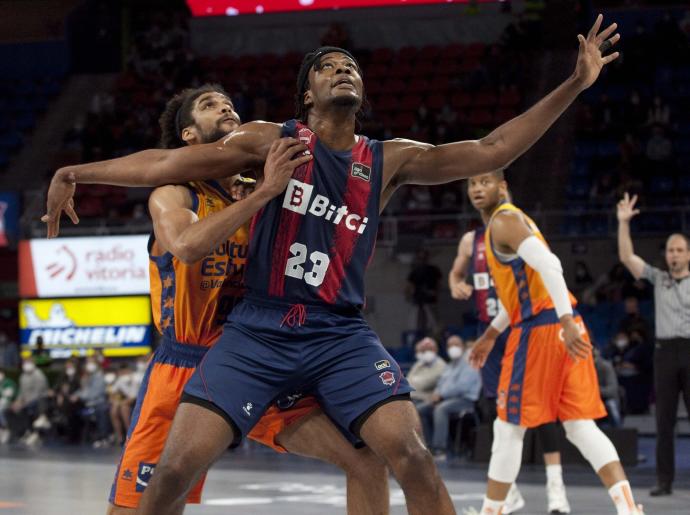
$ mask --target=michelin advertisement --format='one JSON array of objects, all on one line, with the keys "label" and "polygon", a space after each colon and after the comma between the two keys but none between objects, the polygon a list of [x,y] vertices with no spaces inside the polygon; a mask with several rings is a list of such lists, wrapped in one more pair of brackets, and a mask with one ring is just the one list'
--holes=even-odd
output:
[{"label": "michelin advertisement", "polygon": [[23,354],[28,354],[40,339],[53,358],[90,354],[93,350],[102,349],[106,356],[130,356],[148,353],[153,330],[149,294],[147,235],[128,236],[61,238],[50,240],[27,240],[19,243],[19,287],[21,300],[19,308],[20,338]]}]

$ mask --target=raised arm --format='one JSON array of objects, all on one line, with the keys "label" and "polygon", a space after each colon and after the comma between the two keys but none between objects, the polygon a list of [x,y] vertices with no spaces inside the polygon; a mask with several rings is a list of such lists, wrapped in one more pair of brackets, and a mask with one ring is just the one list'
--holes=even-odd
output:
[{"label": "raised arm", "polygon": [[311,159],[310,155],[291,159],[298,150],[295,142],[284,139],[274,141],[265,165],[264,179],[260,187],[253,193],[221,210],[200,220],[191,208],[191,198],[186,187],[169,185],[157,188],[152,194],[149,200],[149,208],[153,222],[156,239],[163,249],[170,252],[184,263],[192,263],[207,256],[211,251],[229,238],[243,225],[272,199],[284,190],[295,168]]},{"label": "raised arm", "polygon": [[634,253],[633,243],[631,238],[630,229],[630,222],[633,217],[639,214],[639,210],[634,208],[637,201],[637,196],[635,194],[631,199],[627,191],[617,205],[618,231],[618,249],[619,259],[636,279],[640,279],[643,274],[646,262]]},{"label": "raised arm", "polygon": [[469,230],[461,239],[458,246],[458,251],[448,277],[448,282],[452,298],[459,300],[466,300],[470,298],[473,292],[473,287],[466,282],[468,270],[472,255],[472,248],[475,232]]},{"label": "raised arm", "polygon": [[579,48],[576,66],[572,75],[553,91],[524,113],[505,123],[481,139],[434,146],[407,140],[396,140],[385,143],[385,158],[390,161],[387,184],[440,184],[506,167],[531,147],[558,118],[580,93],[596,80],[604,66],[617,58],[618,51],[603,57],[599,47],[607,40],[613,46],[621,37],[617,34],[611,37],[617,26],[615,23],[599,33],[603,17],[599,15],[586,38],[578,34]]}]

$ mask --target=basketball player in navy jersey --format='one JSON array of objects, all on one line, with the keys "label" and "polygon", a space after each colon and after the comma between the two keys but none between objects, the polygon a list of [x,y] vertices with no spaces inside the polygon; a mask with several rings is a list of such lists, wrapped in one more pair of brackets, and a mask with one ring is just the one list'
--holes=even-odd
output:
[{"label": "basketball player in navy jersey", "polygon": [[[457,300],[466,300],[473,299],[478,323],[478,337],[482,335],[498,312],[498,298],[490,275],[486,257],[485,225],[467,232],[460,239],[457,256],[449,273],[449,285],[452,297]],[[551,514],[563,514],[570,513],[570,506],[567,498],[562,476],[560,452],[558,448],[558,430],[555,422],[536,427],[537,435],[543,448],[547,477],[547,511]],[[501,366],[509,330],[505,330],[498,338],[481,371],[484,397],[488,402],[491,420],[496,419],[496,402]],[[483,184],[500,180],[503,184],[506,200],[510,202],[510,196],[501,171],[474,177],[468,180],[468,196],[474,208],[481,213],[484,202]],[[525,506],[525,502],[516,485],[512,484],[503,509],[505,515],[516,512]]]},{"label": "basketball player in navy jersey", "polygon": [[[276,396],[297,386],[311,388],[324,411],[335,423],[357,435],[390,467],[405,493],[409,513],[442,515],[456,512],[429,453],[422,443],[419,420],[408,395],[410,388],[396,364],[359,313],[364,301],[364,270],[372,255],[379,214],[395,190],[403,184],[440,184],[507,166],[537,141],[573,100],[596,80],[603,66],[617,58],[617,53],[603,57],[599,48],[605,41],[616,44],[615,23],[600,33],[601,15],[586,37],[579,35],[580,47],[575,71],[565,82],[525,113],[503,125],[482,139],[437,146],[406,140],[376,142],[355,134],[356,117],[364,97],[362,75],[355,58],[346,50],[326,46],[306,55],[299,73],[297,93],[298,118],[281,125],[264,122],[248,122],[223,141],[174,150],[147,150],[124,158],[61,169],[55,174],[49,191],[47,220],[50,235],[56,235],[61,210],[74,217],[72,199],[75,182],[101,182],[120,185],[154,185],[220,177],[250,168],[259,173],[271,144],[280,137],[294,138],[304,143],[315,159],[297,168],[284,194],[270,201],[254,218],[245,281],[248,291],[244,301],[235,308],[219,342],[209,351],[188,384],[160,462],[139,507],[142,514],[181,513],[185,495],[200,474],[229,446],[244,437]],[[203,436],[192,430],[200,425],[208,429]]]}]

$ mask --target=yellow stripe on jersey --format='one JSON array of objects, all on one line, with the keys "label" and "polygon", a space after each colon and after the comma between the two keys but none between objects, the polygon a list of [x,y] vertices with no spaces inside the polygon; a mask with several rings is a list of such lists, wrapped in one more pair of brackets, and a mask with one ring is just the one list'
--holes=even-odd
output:
[{"label": "yellow stripe on jersey", "polygon": [[[229,239],[201,260],[190,265],[185,264],[168,252],[159,256],[150,255],[150,275],[152,308],[155,324],[161,334],[178,342],[210,346],[219,338],[227,315],[244,293],[243,278],[248,249],[249,227],[247,223]],[[228,193],[214,180],[187,184],[193,200],[193,209],[200,219],[229,206],[232,201]]]},{"label": "yellow stripe on jersey", "polygon": [[[533,269],[517,256],[509,260],[503,260],[497,254],[491,238],[491,222],[498,213],[507,211],[519,213],[524,219],[536,237],[548,245],[536,224],[523,212],[513,204],[504,202],[494,212],[486,230],[486,257],[490,272],[494,282],[497,295],[510,316],[511,325],[515,325],[534,316],[545,309],[552,309],[554,305],[538,272]],[[573,307],[576,303],[574,296],[570,294],[571,301]]]}]

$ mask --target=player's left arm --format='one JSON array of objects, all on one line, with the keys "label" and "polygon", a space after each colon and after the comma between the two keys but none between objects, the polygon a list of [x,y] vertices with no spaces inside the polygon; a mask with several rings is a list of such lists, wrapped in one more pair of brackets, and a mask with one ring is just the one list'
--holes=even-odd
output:
[{"label": "player's left arm", "polygon": [[556,313],[563,327],[563,335],[564,341],[570,355],[575,359],[587,357],[591,351],[591,345],[583,338],[581,329],[575,322],[573,316],[573,309],[568,289],[563,275],[563,271],[560,260],[547,246],[543,241],[536,236],[521,213],[510,211],[503,211],[494,216],[491,225],[492,242],[499,250],[509,253],[516,253],[528,265],[540,275],[543,283],[553,302]]},{"label": "player's left arm", "polygon": [[620,38],[619,34],[612,35],[618,25],[614,23],[599,33],[603,17],[599,15],[587,36],[578,35],[579,49],[575,70],[568,79],[527,111],[500,126],[483,138],[435,146],[408,140],[395,140],[384,143],[384,163],[388,163],[386,183],[398,186],[402,184],[440,184],[506,167],[530,148],[560,116],[582,91],[591,86],[598,77],[603,67],[617,58],[618,52],[603,56],[600,47],[603,43],[614,45]]}]

